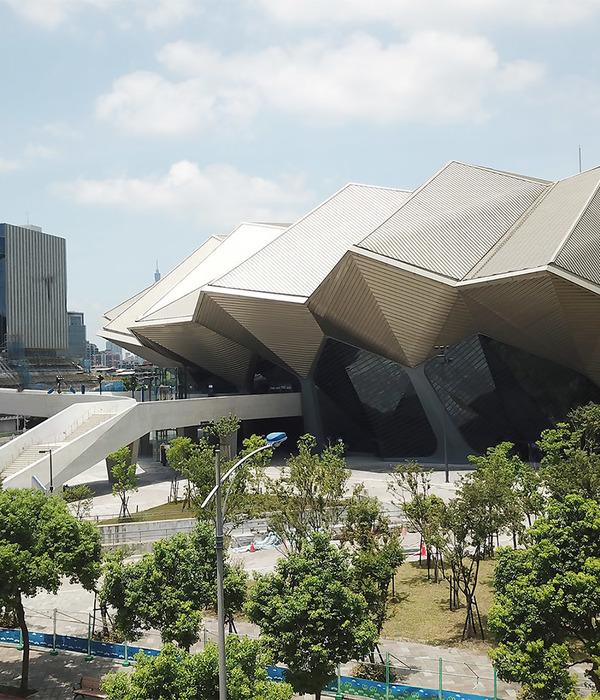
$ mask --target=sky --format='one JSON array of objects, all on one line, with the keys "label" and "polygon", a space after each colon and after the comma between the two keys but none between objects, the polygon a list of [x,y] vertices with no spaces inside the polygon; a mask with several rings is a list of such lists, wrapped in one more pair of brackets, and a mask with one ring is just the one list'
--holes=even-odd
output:
[{"label": "sky", "polygon": [[452,159],[549,180],[567,177],[583,169],[600,166],[600,0],[93,0],[0,0],[0,222],[36,225],[67,240],[68,310],[85,312],[89,340],[105,345],[97,336],[103,313],[153,283],[156,260],[164,275],[212,234],[230,233],[241,221],[293,222],[350,181],[413,190]]}]

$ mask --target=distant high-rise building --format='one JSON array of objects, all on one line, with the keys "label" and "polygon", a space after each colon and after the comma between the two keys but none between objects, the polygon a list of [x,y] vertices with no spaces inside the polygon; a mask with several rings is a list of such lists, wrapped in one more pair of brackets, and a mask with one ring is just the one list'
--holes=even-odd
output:
[{"label": "distant high-rise building", "polygon": [[66,267],[66,244],[65,239],[43,233],[41,228],[36,226],[17,226],[0,222],[0,345],[14,351],[51,353],[64,354],[68,346],[67,288]]},{"label": "distant high-rise building", "polygon": [[155,282],[158,282],[161,278],[161,276],[158,265],[158,259],[156,262],[156,269],[154,274],[154,278]]},{"label": "distant high-rise building", "polygon": [[109,341],[107,341],[106,346],[106,353],[114,355],[118,355],[119,359],[122,357],[122,348],[119,346]]},{"label": "distant high-rise building", "polygon": [[86,357],[86,327],[84,321],[84,314],[80,312],[68,312],[68,349],[69,357],[81,363]]}]

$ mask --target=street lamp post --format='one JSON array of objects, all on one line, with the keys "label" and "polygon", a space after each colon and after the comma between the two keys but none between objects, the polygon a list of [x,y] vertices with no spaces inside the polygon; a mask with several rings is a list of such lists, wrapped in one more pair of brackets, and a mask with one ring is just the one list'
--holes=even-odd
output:
[{"label": "street lamp post", "polygon": [[39,454],[49,454],[49,493],[52,494],[53,492],[53,467],[52,454],[52,450],[53,449],[49,448],[44,450],[39,450]]},{"label": "street lamp post", "polygon": [[[443,412],[443,443],[444,455],[445,477],[445,482],[449,484],[449,467],[448,460],[447,437],[447,415],[446,402],[444,399],[442,404]],[[443,396],[447,397],[445,381],[445,368],[446,364],[452,360],[446,356],[450,346],[444,345],[439,346],[434,346],[438,358],[442,361],[441,381]]]},{"label": "street lamp post", "polygon": [[215,486],[208,495],[201,506],[203,510],[216,494],[216,525],[215,529],[216,541],[217,576],[217,600],[218,634],[219,680],[219,700],[227,700],[225,644],[225,619],[224,596],[224,523],[221,488],[224,482],[237,471],[239,467],[256,454],[266,449],[277,447],[288,437],[284,432],[274,432],[266,436],[267,444],[254,450],[234,464],[221,479],[220,472],[220,449],[215,450],[215,467],[216,471]]}]

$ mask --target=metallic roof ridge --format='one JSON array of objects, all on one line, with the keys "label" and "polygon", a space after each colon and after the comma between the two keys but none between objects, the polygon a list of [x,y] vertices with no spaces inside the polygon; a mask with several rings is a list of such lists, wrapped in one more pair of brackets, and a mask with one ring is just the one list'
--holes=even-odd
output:
[{"label": "metallic roof ridge", "polygon": [[280,237],[293,231],[298,226],[308,218],[331,202],[334,198],[338,197],[341,193],[351,188],[358,187],[366,189],[378,189],[387,191],[403,193],[411,191],[398,188],[384,187],[373,185],[366,185],[351,182],[346,184],[317,205],[286,229],[269,243],[251,256],[231,269],[223,275],[210,281],[208,284],[214,287],[228,288],[227,284],[219,284],[219,282],[245,264],[264,249],[278,241]]},{"label": "metallic roof ridge", "polygon": [[[475,263],[472,267],[462,278],[462,280],[473,279],[473,275],[482,268],[499,253],[502,248],[509,243],[512,238],[557,185],[557,182],[549,182],[547,187],[536,199],[531,205],[517,220],[480,260]],[[539,182],[546,182],[541,180]]]},{"label": "metallic roof ridge", "polygon": [[[422,189],[423,189],[449,167],[453,164],[466,165],[457,161],[452,160],[444,164],[440,169],[424,182],[415,189],[409,192],[408,196],[395,211],[391,213],[389,217],[380,222],[375,229],[374,229],[356,244],[355,247],[362,247],[365,241],[380,228],[383,226],[393,217],[406,205],[419,194]],[[365,245],[364,250],[370,250]]]},{"label": "metallic roof ridge", "polygon": [[445,275],[440,274],[439,272],[430,270],[412,263],[400,260],[375,251],[357,246],[353,246],[347,250],[347,254],[364,257],[405,271],[420,277],[430,279],[452,287],[456,286],[461,282],[455,278]]},{"label": "metallic roof ridge", "polygon": [[[130,298],[132,303],[123,308],[121,312],[111,320],[109,326],[121,316],[125,313],[135,304],[142,301],[145,296],[152,290],[154,290],[159,286],[166,286],[167,281],[172,279],[179,268],[184,265],[187,260],[196,253],[213,238],[218,242],[217,248],[225,241],[229,234],[227,234],[223,237],[214,235],[210,235],[188,255],[158,281],[150,285],[136,295]],[[149,309],[148,308],[134,320],[137,322],[137,318],[143,318],[148,311],[158,304],[169,292],[174,285],[170,285],[156,302],[152,303]],[[213,250],[207,257],[215,251]],[[188,275],[184,275],[183,279]]]},{"label": "metallic roof ridge", "polygon": [[212,293],[217,294],[222,294],[230,296],[238,296],[248,298],[266,299],[276,301],[283,301],[291,303],[305,303],[309,297],[304,295],[284,294],[276,292],[268,292],[238,288],[220,286],[210,283],[203,286],[201,290],[203,295]]},{"label": "metallic roof ridge", "polygon": [[[190,270],[165,292],[165,294],[148,308],[136,319],[136,322],[145,320],[146,316],[152,315],[171,303],[176,300],[163,304],[165,297],[169,295],[172,291],[195,273],[201,265],[205,264],[207,260],[220,249],[221,245],[229,241],[236,232],[244,226],[258,226],[264,228],[281,229],[280,236],[287,230],[281,226],[270,224],[260,224],[243,221],[234,227],[222,240],[216,236],[211,236],[204,241],[199,247],[184,259],[179,265],[182,265],[193,255],[211,238],[215,238],[218,244],[213,250],[194,267]],[[200,284],[187,292],[184,296],[195,291],[199,291],[206,282]],[[224,274],[229,274],[230,270]],[[175,272],[176,268],[171,272]]]},{"label": "metallic roof ridge", "polygon": [[556,259],[565,246],[579,224],[583,216],[600,189],[600,167],[598,168],[593,168],[560,181],[559,182],[592,172],[594,170],[599,170],[598,177],[595,186],[579,212],[572,225],[558,245],[549,260],[549,264],[556,264]]},{"label": "metallic roof ridge", "polygon": [[472,164],[457,160],[453,160],[448,163],[455,163],[472,168],[507,176],[512,178],[550,185],[555,183],[551,180],[520,174],[480,165]]}]

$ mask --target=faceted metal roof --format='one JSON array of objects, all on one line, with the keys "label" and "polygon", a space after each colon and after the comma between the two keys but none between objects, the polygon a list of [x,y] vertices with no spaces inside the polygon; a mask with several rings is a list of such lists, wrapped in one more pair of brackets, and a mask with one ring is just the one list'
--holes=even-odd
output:
[{"label": "faceted metal roof", "polygon": [[343,188],[300,220],[270,244],[227,274],[215,280],[212,285],[226,288],[288,295],[309,296],[351,245],[363,238],[400,207],[410,193],[402,190],[355,184],[348,184]]},{"label": "faceted metal roof", "polygon": [[399,210],[359,244],[360,248],[454,279],[462,279],[469,271],[525,213],[551,183],[455,162],[451,162],[415,192]]},{"label": "faceted metal roof", "polygon": [[433,345],[451,345],[477,332],[578,370],[600,384],[600,167],[555,183],[452,161],[414,192],[349,184],[293,225],[244,224],[222,242],[213,238],[160,282],[107,313],[106,337],[119,344],[141,344],[153,352],[209,369],[242,388],[249,378],[254,354],[270,360],[302,377],[310,377],[326,337],[332,337],[409,366],[418,366],[434,353]]}]

